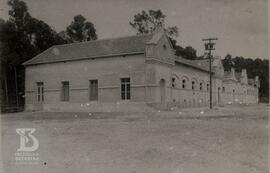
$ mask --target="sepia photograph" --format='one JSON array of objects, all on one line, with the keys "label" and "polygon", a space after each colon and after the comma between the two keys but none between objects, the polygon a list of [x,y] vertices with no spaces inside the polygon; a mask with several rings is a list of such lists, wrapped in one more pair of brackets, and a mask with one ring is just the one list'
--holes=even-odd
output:
[{"label": "sepia photograph", "polygon": [[1,134],[0,147],[0,173],[190,173],[268,173],[270,168],[269,155],[269,56],[270,0],[84,0],[0,0],[0,103],[1,111],[0,126]]}]

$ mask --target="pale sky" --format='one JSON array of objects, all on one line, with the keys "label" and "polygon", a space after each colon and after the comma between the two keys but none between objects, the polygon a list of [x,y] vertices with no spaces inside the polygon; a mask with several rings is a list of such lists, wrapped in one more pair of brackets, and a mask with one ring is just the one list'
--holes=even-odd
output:
[{"label": "pale sky", "polygon": [[[154,9],[155,10],[160,9],[166,16],[166,26],[177,26],[179,30],[178,44],[184,47],[190,45],[198,50],[198,55],[204,54],[202,38],[213,37],[218,37],[215,54],[224,57],[228,52],[234,56],[243,56],[247,58],[268,58],[268,33],[267,0],[25,0],[28,6],[30,14],[34,17],[43,20],[58,32],[65,29],[70,23],[75,15],[81,14],[95,25],[99,39],[106,38],[111,38],[130,35],[137,33],[129,26],[129,21],[133,19],[134,14],[138,13],[144,10]],[[8,18],[7,12],[8,8],[6,4],[7,0],[0,0],[0,5],[2,9],[0,12],[0,17],[6,19]]]}]

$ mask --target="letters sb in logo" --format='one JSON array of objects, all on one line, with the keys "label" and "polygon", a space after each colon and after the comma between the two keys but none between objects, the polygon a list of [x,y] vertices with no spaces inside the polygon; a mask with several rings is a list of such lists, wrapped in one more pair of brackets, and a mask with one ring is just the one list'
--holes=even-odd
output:
[{"label": "letters sb in logo", "polygon": [[16,150],[18,151],[31,152],[37,150],[39,146],[39,142],[36,137],[33,136],[33,133],[37,130],[34,128],[17,128],[16,131],[20,136],[20,148]]}]

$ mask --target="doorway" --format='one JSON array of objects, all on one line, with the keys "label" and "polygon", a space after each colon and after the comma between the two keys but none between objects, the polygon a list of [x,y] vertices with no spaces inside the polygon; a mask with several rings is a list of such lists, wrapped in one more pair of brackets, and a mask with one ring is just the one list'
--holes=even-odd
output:
[{"label": "doorway", "polygon": [[220,90],[221,90],[219,86],[218,89],[218,103],[219,105],[221,101]]},{"label": "doorway", "polygon": [[37,88],[36,99],[35,110],[41,110],[43,109],[44,95],[44,83],[42,82],[37,82]]},{"label": "doorway", "polygon": [[165,102],[165,91],[166,93],[165,87],[165,83],[166,83],[164,79],[161,79],[159,83],[160,85],[160,102],[163,103]]},{"label": "doorway", "polygon": [[233,88],[233,99],[232,103],[235,103],[235,90]]}]

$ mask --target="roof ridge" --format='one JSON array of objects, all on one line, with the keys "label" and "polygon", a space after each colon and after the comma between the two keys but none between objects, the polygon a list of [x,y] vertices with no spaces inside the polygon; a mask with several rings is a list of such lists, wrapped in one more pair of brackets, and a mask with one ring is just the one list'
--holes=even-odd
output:
[{"label": "roof ridge", "polygon": [[134,35],[126,36],[111,38],[107,38],[95,40],[88,41],[82,42],[77,42],[65,44],[55,45],[54,45],[50,48],[54,47],[61,46],[68,46],[76,44],[81,44],[94,43],[102,41],[114,40],[118,40],[134,37],[138,37],[149,36],[153,35],[152,33],[150,34],[146,34]]}]

